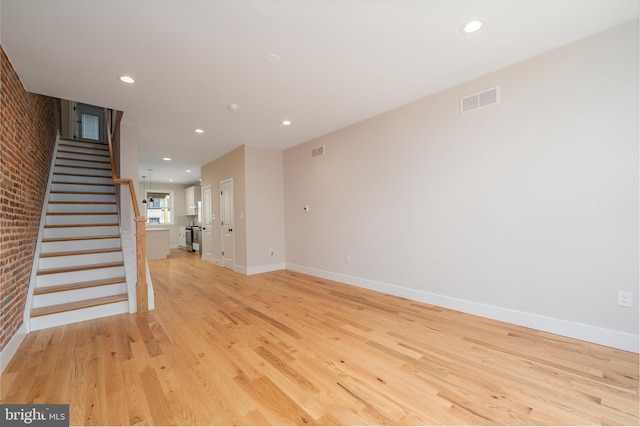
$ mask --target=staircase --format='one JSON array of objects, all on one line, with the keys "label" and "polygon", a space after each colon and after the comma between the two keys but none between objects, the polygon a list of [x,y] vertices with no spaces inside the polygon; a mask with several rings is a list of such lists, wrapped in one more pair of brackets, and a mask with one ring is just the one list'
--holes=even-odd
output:
[{"label": "staircase", "polygon": [[80,141],[61,140],[58,145],[38,258],[30,315],[31,331],[116,314],[129,312],[129,306],[116,200],[115,186],[112,180],[108,147],[104,144]]}]

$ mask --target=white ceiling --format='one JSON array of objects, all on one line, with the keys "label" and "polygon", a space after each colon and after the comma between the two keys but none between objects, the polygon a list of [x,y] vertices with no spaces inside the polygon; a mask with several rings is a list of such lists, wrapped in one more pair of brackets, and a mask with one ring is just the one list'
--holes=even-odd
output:
[{"label": "white ceiling", "polygon": [[[124,110],[124,122],[137,126],[139,134],[139,176],[152,169],[153,182],[194,183],[199,177],[199,167],[243,144],[284,149],[306,141],[600,31],[638,18],[638,0],[202,0],[198,1],[118,0],[1,0],[1,44],[28,91]],[[464,36],[459,29],[467,20],[480,17],[487,23],[479,32]],[[117,77],[127,74],[137,79],[134,85],[122,84]],[[265,57],[273,52],[281,57],[278,63],[269,63]],[[227,109],[232,102],[240,106],[238,113]],[[294,122],[289,128],[280,124],[285,118]],[[194,128],[204,128],[205,134],[194,134]]]}]

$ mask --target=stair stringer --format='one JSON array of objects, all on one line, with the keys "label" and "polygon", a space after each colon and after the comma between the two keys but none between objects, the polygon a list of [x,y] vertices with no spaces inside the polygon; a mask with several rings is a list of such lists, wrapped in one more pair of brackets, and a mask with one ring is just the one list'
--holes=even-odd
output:
[{"label": "stair stringer", "polygon": [[31,319],[30,315],[33,303],[34,293],[36,285],[39,260],[42,243],[42,239],[44,235],[44,228],[46,221],[46,217],[48,209],[48,205],[55,167],[60,138],[59,130],[56,134],[56,139],[50,165],[50,171],[43,201],[36,247],[35,247],[31,273],[23,317],[23,322],[26,327],[26,331],[27,333],[31,332]]}]

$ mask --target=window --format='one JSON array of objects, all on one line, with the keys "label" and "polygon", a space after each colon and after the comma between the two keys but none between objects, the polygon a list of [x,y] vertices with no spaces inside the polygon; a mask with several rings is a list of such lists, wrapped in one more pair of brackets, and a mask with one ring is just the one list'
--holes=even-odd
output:
[{"label": "window", "polygon": [[147,224],[174,224],[173,211],[173,192],[167,191],[165,192],[161,191],[146,191],[146,198],[147,202],[146,207]]},{"label": "window", "polygon": [[82,134],[81,136],[83,139],[98,140],[100,139],[99,130],[99,117],[94,115],[86,114],[81,114],[82,130]]}]

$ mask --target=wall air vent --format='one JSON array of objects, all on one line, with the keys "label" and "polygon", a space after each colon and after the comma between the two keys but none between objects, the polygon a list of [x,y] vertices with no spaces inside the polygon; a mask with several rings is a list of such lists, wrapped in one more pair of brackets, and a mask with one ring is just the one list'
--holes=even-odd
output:
[{"label": "wall air vent", "polygon": [[316,148],[312,149],[312,158],[314,157],[323,156],[325,153],[325,146],[323,145]]},{"label": "wall air vent", "polygon": [[499,86],[460,98],[460,114],[468,113],[469,112],[496,104],[500,102],[500,87]]}]

